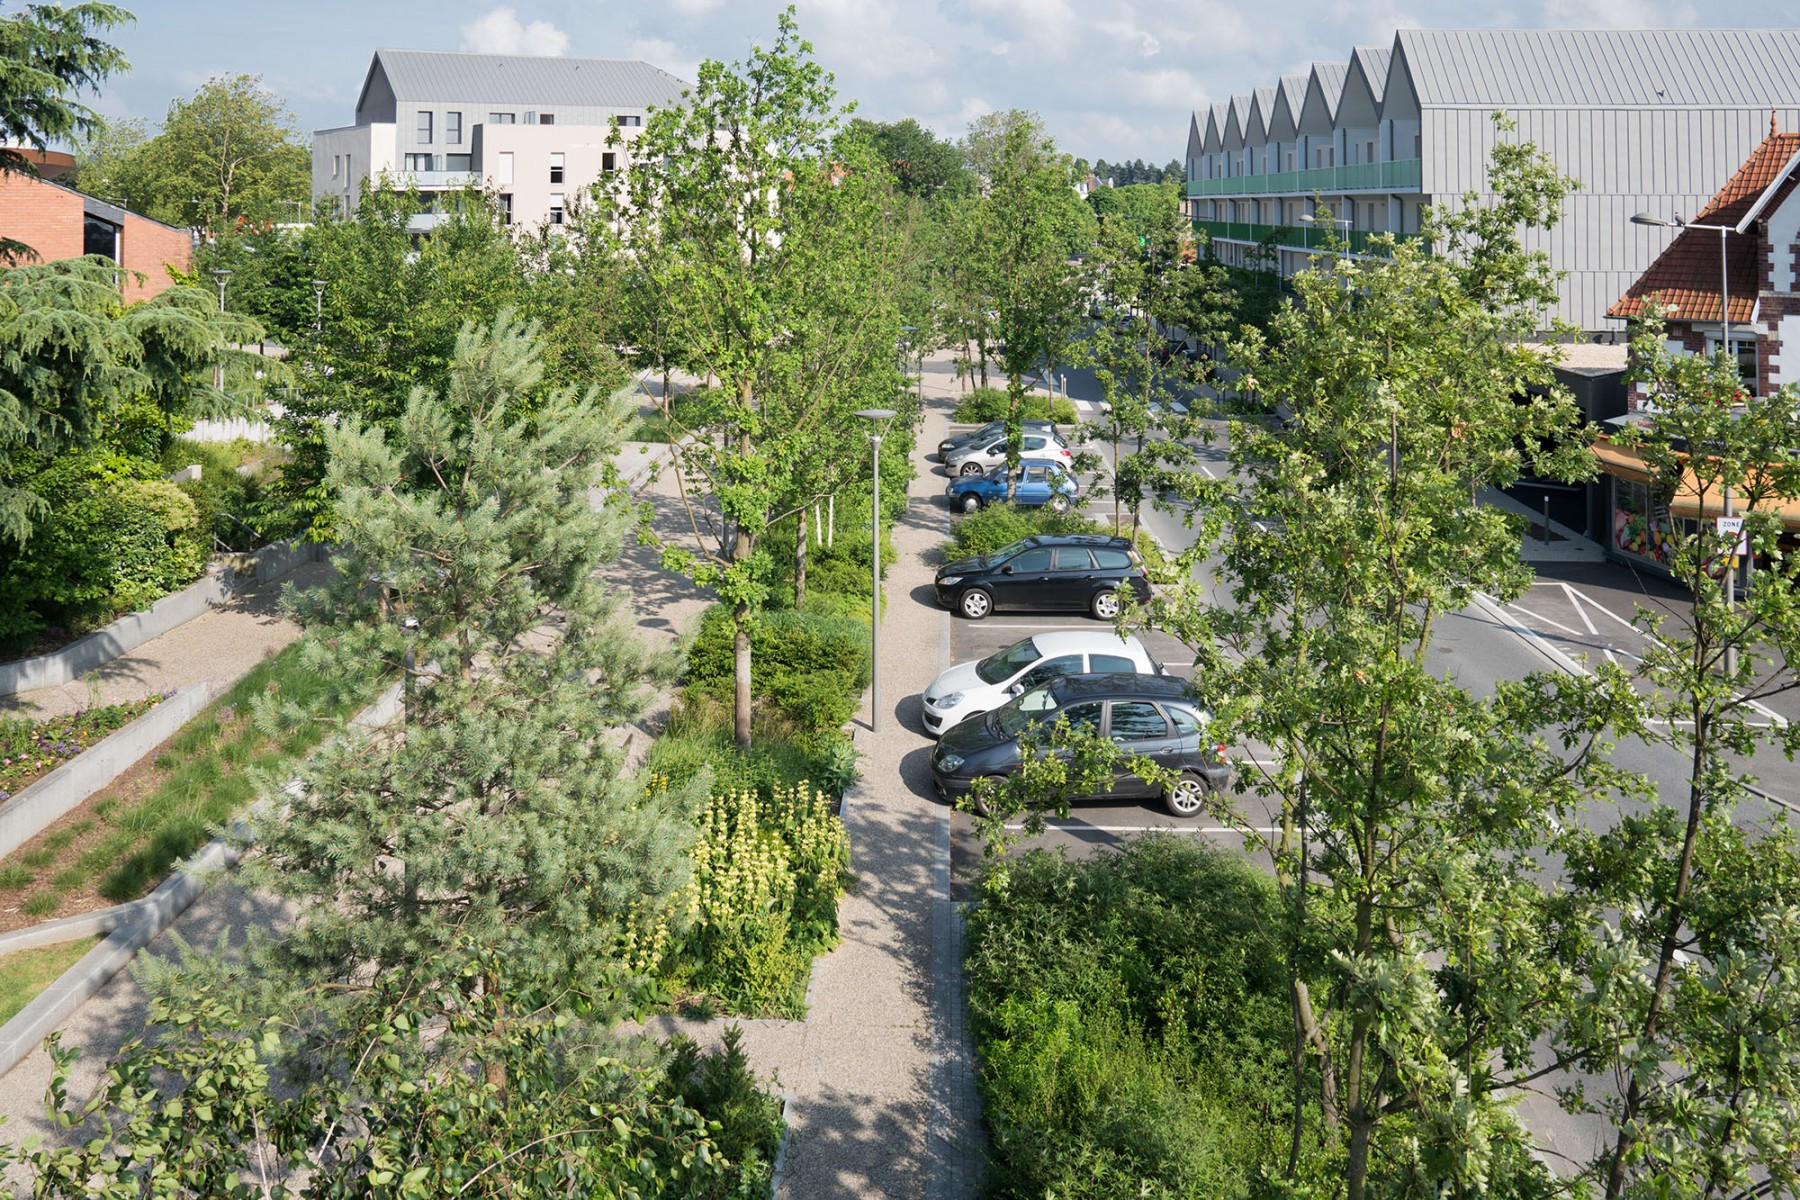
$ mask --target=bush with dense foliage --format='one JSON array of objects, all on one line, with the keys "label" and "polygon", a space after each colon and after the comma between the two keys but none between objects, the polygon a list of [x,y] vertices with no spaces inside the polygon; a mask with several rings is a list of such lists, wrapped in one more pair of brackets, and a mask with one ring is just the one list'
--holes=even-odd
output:
[{"label": "bush with dense foliage", "polygon": [[[971,917],[968,936],[969,1005],[982,1068],[980,1084],[992,1140],[992,1196],[1112,1199],[1142,1195],[1200,1200],[1252,1195],[1263,1166],[1286,1166],[1291,1028],[1279,905],[1272,882],[1239,857],[1195,840],[1147,834],[1124,847],[1078,863],[1044,850],[989,865],[983,883],[985,899]],[[1303,1153],[1316,1159],[1320,1147],[1309,1141]]]},{"label": "bush with dense foliage", "polygon": [[1074,511],[1055,512],[1047,507],[1023,507],[1007,504],[991,504],[956,521],[943,553],[946,561],[990,553],[1027,537],[1039,534],[1110,533],[1110,527],[1091,520]]},{"label": "bush with dense foliage", "polygon": [[[176,486],[194,502],[200,531],[215,550],[249,551],[298,531],[283,527],[269,528],[265,508],[265,492],[260,463],[245,464],[250,450],[248,443],[226,444],[176,439],[162,452],[162,469],[172,475],[194,466],[200,467],[200,478],[180,481]],[[260,457],[273,460],[279,456],[271,449],[263,449]]]},{"label": "bush with dense foliage", "polygon": [[[979,424],[1007,418],[1010,410],[1010,400],[1007,392],[999,388],[977,387],[960,401],[952,416],[955,422]],[[1021,419],[1050,420],[1059,425],[1073,425],[1080,419],[1071,401],[1064,398],[1029,392],[1024,398]]]},{"label": "bush with dense foliage", "polygon": [[[757,703],[777,712],[799,730],[818,733],[836,730],[853,714],[858,698],[869,680],[869,640],[867,624],[852,617],[788,610],[773,610],[760,613],[751,629],[752,656],[755,664]],[[690,651],[687,678],[690,690],[724,701],[729,700],[733,683],[733,626],[728,608],[716,604],[703,615],[698,635]]]}]

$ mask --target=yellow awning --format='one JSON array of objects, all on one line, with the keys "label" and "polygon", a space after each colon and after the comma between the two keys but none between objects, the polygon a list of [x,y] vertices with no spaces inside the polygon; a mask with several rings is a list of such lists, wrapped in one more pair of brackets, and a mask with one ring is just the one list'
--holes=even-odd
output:
[{"label": "yellow awning", "polygon": [[[1701,482],[1685,468],[1669,508],[1674,517],[1689,520],[1707,520],[1727,515],[1722,494],[1715,481],[1706,481],[1707,495],[1701,496]],[[1617,446],[1602,436],[1589,447],[1606,473],[1615,477],[1641,483],[1651,483],[1653,478],[1650,466],[1633,448]],[[1800,529],[1800,497],[1768,497],[1754,505],[1747,504],[1743,495],[1734,496],[1732,513],[1742,516],[1749,508],[1776,513],[1789,530]]]}]

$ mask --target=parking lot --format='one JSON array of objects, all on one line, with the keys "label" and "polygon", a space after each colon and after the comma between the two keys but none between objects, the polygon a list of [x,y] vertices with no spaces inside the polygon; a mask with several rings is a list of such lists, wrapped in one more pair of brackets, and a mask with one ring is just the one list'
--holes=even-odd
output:
[{"label": "parking lot", "polygon": [[[1148,829],[1215,838],[1222,845],[1238,847],[1246,840],[1243,834],[1209,815],[1186,821],[1172,816],[1155,800],[1099,800],[1074,804],[1067,820],[1055,820],[1039,845],[1061,846],[1076,857]],[[941,618],[947,625],[948,664],[982,659],[1036,633],[1071,629],[1104,630],[1109,625],[1080,612],[1046,614],[1002,612],[977,622],[943,612]],[[952,815],[952,889],[957,898],[971,898],[968,885],[980,861],[982,849],[973,818],[961,812]],[[1172,675],[1192,680],[1195,657],[1193,650],[1165,632],[1151,631],[1139,635],[1150,655]],[[907,698],[898,706],[903,722],[921,729],[917,696]],[[1251,821],[1253,828],[1268,830],[1274,818],[1253,798],[1239,800],[1259,806]],[[912,602],[936,606],[930,588],[919,588],[911,595]],[[949,483],[942,466],[933,468],[940,485]],[[944,506],[941,494],[934,503]],[[946,522],[953,519],[944,507]]]}]

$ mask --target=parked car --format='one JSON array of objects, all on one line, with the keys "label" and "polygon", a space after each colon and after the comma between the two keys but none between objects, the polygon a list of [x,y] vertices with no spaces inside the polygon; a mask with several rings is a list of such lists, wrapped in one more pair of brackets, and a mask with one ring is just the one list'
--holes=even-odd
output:
[{"label": "parked car", "polygon": [[[1022,739],[1048,740],[1050,728],[1059,721],[1110,739],[1126,754],[1146,757],[1175,774],[1172,782],[1158,783],[1134,773],[1124,761],[1118,764],[1109,788],[1071,799],[1160,797],[1170,813],[1184,819],[1201,813],[1207,793],[1224,789],[1230,778],[1225,746],[1210,735],[1210,717],[1188,682],[1175,678],[1138,674],[1109,673],[1062,676],[1027,691],[996,710],[946,729],[930,760],[937,795],[949,802],[971,794],[977,779],[1007,777],[1020,767]],[[986,815],[987,806],[977,797],[976,810]]]},{"label": "parked car", "polygon": [[952,665],[929,685],[922,697],[925,729],[935,737],[951,726],[996,709],[1012,699],[1055,678],[1074,674],[1108,673],[1167,674],[1135,636],[1121,637],[1111,630],[1056,630],[1033,635],[981,660]]},{"label": "parked car", "polygon": [[[941,441],[938,448],[940,460],[953,451],[977,441],[989,441],[1006,434],[1006,420],[993,420],[974,429],[955,434]],[[1051,421],[1031,419],[1022,421],[1023,430],[1030,432],[1055,432],[1055,426]]]},{"label": "parked car", "polygon": [[[1047,505],[1055,511],[1066,511],[1080,494],[1080,485],[1074,476],[1057,460],[1022,460],[1018,468],[1013,470],[1014,482],[1013,503],[1029,507]],[[986,504],[1006,501],[1008,468],[1003,463],[980,476],[964,476],[954,479],[945,489],[952,511],[975,512]]]},{"label": "parked car", "polygon": [[[944,455],[945,466],[950,474],[978,475],[1006,461],[1007,435],[1003,432],[994,437],[972,441]],[[1052,430],[1024,430],[1020,458],[1058,458],[1066,467],[1072,463],[1072,454],[1066,441]]]},{"label": "parked car", "polygon": [[975,621],[998,609],[1057,611],[1087,611],[1097,619],[1111,621],[1121,611],[1120,593],[1130,591],[1141,604],[1152,594],[1144,564],[1128,538],[1091,534],[1047,534],[1030,537],[987,555],[949,563],[936,572],[935,591],[939,603]]}]

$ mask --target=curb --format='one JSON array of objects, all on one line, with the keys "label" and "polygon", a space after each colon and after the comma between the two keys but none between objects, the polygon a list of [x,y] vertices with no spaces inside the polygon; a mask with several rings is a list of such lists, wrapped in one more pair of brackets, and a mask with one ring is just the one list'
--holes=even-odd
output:
[{"label": "curb", "polygon": [[771,1169],[770,1200],[781,1200],[786,1166],[792,1130],[792,1122],[788,1119],[793,1105],[792,1094],[785,1088],[779,1093],[782,1105],[783,1130]]}]

